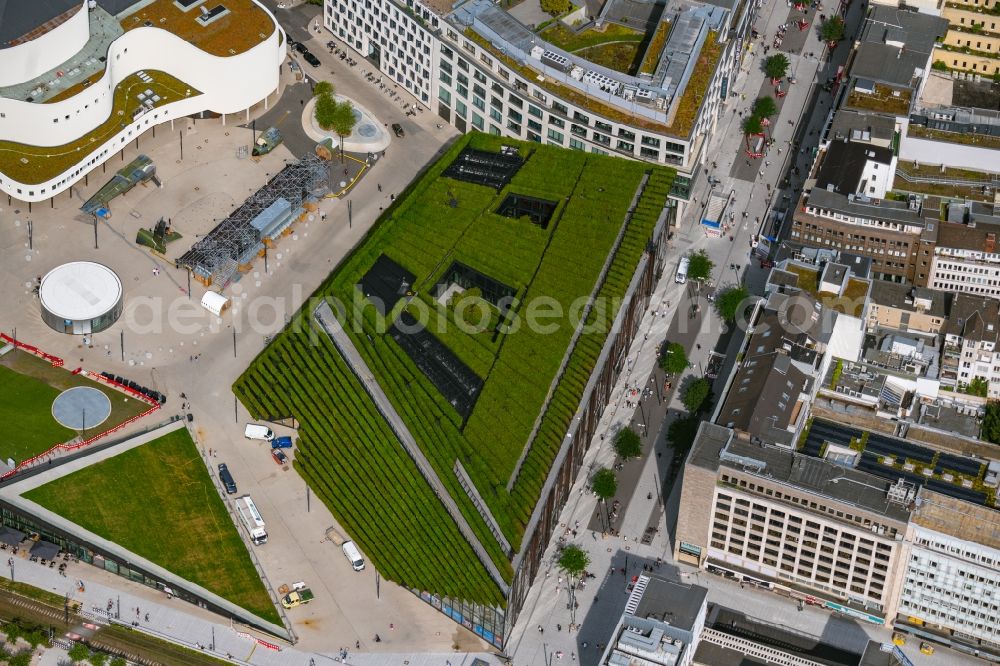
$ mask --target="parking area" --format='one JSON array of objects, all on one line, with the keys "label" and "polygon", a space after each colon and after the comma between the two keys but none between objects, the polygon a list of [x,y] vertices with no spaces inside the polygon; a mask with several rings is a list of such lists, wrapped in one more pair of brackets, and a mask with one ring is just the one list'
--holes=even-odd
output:
[{"label": "parking area", "polygon": [[[221,119],[177,121],[149,132],[56,201],[31,205],[0,201],[1,288],[5,291],[4,330],[16,329],[18,337],[66,359],[66,365],[121,375],[169,396],[159,418],[190,410],[193,430],[212,470],[226,462],[241,494],[251,494],[266,523],[270,541],[254,549],[273,587],[304,579],[317,595],[310,605],[288,610],[302,650],[333,651],[337,646],[398,653],[484,650],[487,645],[404,589],[380,579],[372,566],[355,573],[338,547],[327,539],[327,530],[337,525],[328,509],[311,494],[291,465],[277,465],[267,443],[245,439],[246,411],[233,399],[231,383],[352,246],[359,240],[390,201],[455,134],[454,129],[437,128],[431,113],[406,117],[401,106],[364,80],[359,68],[344,67],[323,48],[320,35],[309,47],[323,60],[321,68],[339,90],[357,100],[385,123],[401,123],[405,132],[343,199],[326,199],[285,237],[224,292],[234,303],[220,320],[198,306],[205,287],[189,277],[172,262],[296,156],[285,144],[258,160],[240,155],[254,139],[246,125],[265,108]],[[110,266],[123,282],[125,311],[116,325],[92,336],[86,347],[81,337],[55,333],[42,322],[32,286],[37,276],[64,262],[84,258]],[[143,184],[111,203],[112,219],[96,225],[79,213],[80,205],[122,166],[141,153],[153,159],[163,188]],[[151,228],[163,217],[182,238],[169,243],[164,257],[134,243],[139,228]],[[304,92],[302,84],[292,88],[295,122],[299,122],[297,94]],[[282,72],[283,86],[295,86],[287,66]],[[283,108],[277,94],[270,96],[268,107]],[[293,429],[274,426],[278,434],[294,436]],[[267,125],[257,120],[258,134]]]}]

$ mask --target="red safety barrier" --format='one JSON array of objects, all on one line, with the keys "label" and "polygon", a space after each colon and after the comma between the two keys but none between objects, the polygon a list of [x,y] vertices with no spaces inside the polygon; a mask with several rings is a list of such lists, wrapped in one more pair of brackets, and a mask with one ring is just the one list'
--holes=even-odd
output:
[{"label": "red safety barrier", "polygon": [[[148,404],[150,408],[143,412],[130,418],[123,422],[82,442],[70,443],[61,443],[54,445],[45,451],[21,462],[13,469],[1,475],[0,479],[5,479],[20,471],[40,462],[50,457],[58,451],[73,451],[78,450],[125,428],[136,421],[161,408],[159,402],[125,385],[97,373],[78,368],[70,372],[74,375],[81,374],[94,381],[108,385]],[[60,367],[64,365],[63,359],[46,353],[31,345],[15,340],[4,333],[0,333],[0,340],[14,345],[18,348],[48,361],[55,367]]]},{"label": "red safety barrier", "polygon": [[265,641],[250,634],[245,632],[239,631],[234,632],[239,636],[245,638],[255,641],[258,644],[269,649],[276,651],[280,651],[281,647],[275,644]]},{"label": "red safety barrier", "polygon": [[60,367],[64,365],[64,361],[62,358],[48,354],[33,346],[17,340],[3,333],[0,333],[0,340],[12,344],[17,348],[49,361],[55,367]]}]

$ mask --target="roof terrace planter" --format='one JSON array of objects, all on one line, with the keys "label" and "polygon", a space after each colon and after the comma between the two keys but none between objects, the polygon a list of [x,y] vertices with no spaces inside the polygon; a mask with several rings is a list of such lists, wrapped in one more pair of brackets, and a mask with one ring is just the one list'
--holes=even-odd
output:
[{"label": "roof terrace planter", "polygon": [[166,30],[189,42],[208,54],[223,57],[244,53],[265,40],[274,32],[276,26],[266,11],[252,0],[222,0],[210,10],[209,14],[215,13],[210,20],[202,19],[203,13],[198,10],[185,11],[172,0],[155,0],[120,20],[121,27],[126,31],[142,27],[154,27]]}]

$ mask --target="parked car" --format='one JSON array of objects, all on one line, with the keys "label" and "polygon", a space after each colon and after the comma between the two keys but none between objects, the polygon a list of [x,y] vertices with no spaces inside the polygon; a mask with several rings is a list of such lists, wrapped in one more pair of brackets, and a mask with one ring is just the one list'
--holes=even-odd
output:
[{"label": "parked car", "polygon": [[398,123],[393,123],[391,127],[396,137],[400,137],[401,138],[405,136],[405,132],[402,126]]},{"label": "parked car", "polygon": [[309,51],[305,51],[302,55],[303,59],[313,67],[319,67],[321,63],[317,57]]},{"label": "parked car", "polygon": [[308,52],[308,48],[301,42],[294,41],[290,41],[290,46],[297,52],[303,55]]},{"label": "parked car", "polygon": [[219,477],[226,490],[227,494],[233,494],[237,493],[237,487],[233,477],[226,464],[224,463],[218,465],[218,469]]},{"label": "parked car", "polygon": [[245,437],[248,439],[253,439],[269,441],[274,440],[274,434],[271,429],[264,425],[248,423],[245,428]]},{"label": "parked car", "polygon": [[272,449],[272,456],[277,464],[282,465],[286,464],[288,462],[288,458],[286,454],[280,449]]},{"label": "parked car", "polygon": [[293,442],[292,437],[288,436],[280,436],[271,441],[271,445],[272,449],[293,448]]}]

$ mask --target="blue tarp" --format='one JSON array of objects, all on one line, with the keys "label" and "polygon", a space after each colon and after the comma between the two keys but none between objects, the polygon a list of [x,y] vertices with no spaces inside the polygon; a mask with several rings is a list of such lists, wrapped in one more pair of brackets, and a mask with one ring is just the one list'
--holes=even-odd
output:
[{"label": "blue tarp", "polygon": [[291,203],[287,200],[283,198],[278,198],[262,211],[250,222],[250,226],[257,230],[259,239],[264,239],[272,236],[274,232],[286,222],[291,213]]}]

